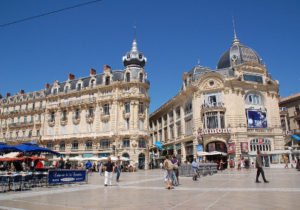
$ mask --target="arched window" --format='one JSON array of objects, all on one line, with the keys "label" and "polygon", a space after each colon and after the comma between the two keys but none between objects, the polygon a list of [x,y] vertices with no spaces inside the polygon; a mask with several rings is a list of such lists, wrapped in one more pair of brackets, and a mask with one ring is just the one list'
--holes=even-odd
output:
[{"label": "arched window", "polygon": [[139,77],[139,81],[142,82],[143,82],[144,78],[142,77],[144,77],[142,72],[141,74],[140,72]]},{"label": "arched window", "polygon": [[249,93],[251,94],[247,94],[246,98],[246,102],[247,104],[256,105],[262,105],[262,99],[261,95],[260,95],[256,93]]},{"label": "arched window", "polygon": [[92,144],[93,146],[92,141],[93,140],[87,140],[85,143],[85,149],[88,150],[92,150],[93,149]]},{"label": "arched window", "polygon": [[69,86],[67,84],[64,89],[64,92],[67,93],[68,93],[69,89]]},{"label": "arched window", "polygon": [[110,85],[110,77],[108,75],[105,79],[105,85]]},{"label": "arched window", "polygon": [[81,82],[77,84],[77,88],[76,88],[78,91],[81,90],[82,86],[82,83]]},{"label": "arched window", "polygon": [[126,74],[126,79],[125,77],[126,81],[126,82],[130,82],[130,73],[128,71]]}]

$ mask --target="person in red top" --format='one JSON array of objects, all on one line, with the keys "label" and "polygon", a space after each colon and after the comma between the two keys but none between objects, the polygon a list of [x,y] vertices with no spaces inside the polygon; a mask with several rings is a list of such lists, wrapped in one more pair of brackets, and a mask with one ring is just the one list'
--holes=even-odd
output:
[{"label": "person in red top", "polygon": [[35,168],[38,169],[42,169],[44,166],[41,160],[38,160],[38,161]]}]

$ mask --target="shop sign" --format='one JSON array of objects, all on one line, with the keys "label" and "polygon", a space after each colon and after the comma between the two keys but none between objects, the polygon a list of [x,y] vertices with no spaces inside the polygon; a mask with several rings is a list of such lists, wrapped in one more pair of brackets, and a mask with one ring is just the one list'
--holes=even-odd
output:
[{"label": "shop sign", "polygon": [[68,183],[81,182],[85,182],[87,177],[86,176],[86,171],[84,170],[49,170],[48,179],[48,183],[51,184],[59,184]]},{"label": "shop sign", "polygon": [[248,153],[248,142],[241,142],[241,152],[244,153]]},{"label": "shop sign", "polygon": [[231,133],[230,129],[226,128],[209,129],[200,129],[199,127],[198,131],[198,135],[214,134],[226,134]]},{"label": "shop sign", "polygon": [[203,145],[198,144],[197,146],[196,144],[196,151],[198,152],[202,152],[203,150]]}]

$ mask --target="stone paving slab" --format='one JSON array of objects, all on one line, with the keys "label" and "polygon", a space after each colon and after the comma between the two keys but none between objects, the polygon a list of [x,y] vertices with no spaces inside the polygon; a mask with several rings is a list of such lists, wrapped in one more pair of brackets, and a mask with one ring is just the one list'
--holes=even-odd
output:
[{"label": "stone paving slab", "polygon": [[299,199],[300,195],[300,173],[292,169],[265,169],[266,176],[270,183],[255,183],[256,169],[239,171],[233,170],[227,170],[211,176],[200,177],[199,181],[194,182],[191,177],[180,177],[180,181],[181,185],[172,190],[164,189],[163,176],[162,170],[141,171],[134,173],[122,173],[120,182],[107,187],[103,186],[104,177],[95,173],[89,177],[89,183],[80,185],[68,185],[45,188],[35,188],[31,190],[23,192],[9,192],[0,194],[0,210],[22,210],[26,209],[35,210],[51,210],[62,209],[66,210],[121,209],[140,209],[144,210],[151,209],[223,209],[300,209]]}]

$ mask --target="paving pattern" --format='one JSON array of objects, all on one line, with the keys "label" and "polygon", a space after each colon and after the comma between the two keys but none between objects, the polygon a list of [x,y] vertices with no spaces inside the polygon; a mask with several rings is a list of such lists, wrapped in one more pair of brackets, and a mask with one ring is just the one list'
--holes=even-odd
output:
[{"label": "paving pattern", "polygon": [[152,209],[198,209],[211,209],[215,210],[220,209],[256,209],[254,210],[267,209],[300,209],[300,173],[294,169],[265,169],[265,174],[270,183],[255,183],[256,169],[238,171],[236,170],[227,170],[214,175],[202,177],[197,181],[192,181],[192,177],[180,177],[180,185],[173,190],[164,189],[163,176],[162,170],[158,170],[142,171],[131,173],[122,173],[119,184],[114,182],[112,186],[104,187],[104,177],[96,173],[89,177],[89,184],[84,184],[68,185],[52,187],[35,188],[31,190],[20,192],[16,192],[0,193],[0,210],[79,210],[114,209],[143,210]]}]

